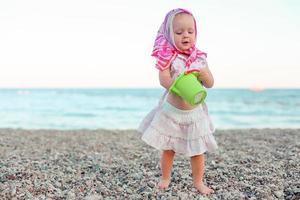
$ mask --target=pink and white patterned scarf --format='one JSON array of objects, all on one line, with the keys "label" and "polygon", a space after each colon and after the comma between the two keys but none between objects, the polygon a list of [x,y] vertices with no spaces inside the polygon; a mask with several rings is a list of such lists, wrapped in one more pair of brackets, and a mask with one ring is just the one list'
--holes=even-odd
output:
[{"label": "pink and white patterned scarf", "polygon": [[[206,53],[203,52],[199,50],[194,46],[190,48],[187,52],[183,52],[179,50],[176,46],[174,41],[173,26],[173,20],[176,15],[177,14],[181,13],[185,13],[189,14],[193,17],[192,13],[184,9],[178,8],[179,9],[170,10],[172,11],[168,12],[160,28],[156,37],[153,50],[151,55],[155,57],[157,59],[156,68],[157,68],[161,71],[162,71],[168,68],[170,63],[174,60],[179,53],[188,55],[188,57],[185,64],[187,68],[195,61],[204,54],[206,58]],[[197,37],[197,31],[196,22],[194,18],[195,30],[195,34]]]}]

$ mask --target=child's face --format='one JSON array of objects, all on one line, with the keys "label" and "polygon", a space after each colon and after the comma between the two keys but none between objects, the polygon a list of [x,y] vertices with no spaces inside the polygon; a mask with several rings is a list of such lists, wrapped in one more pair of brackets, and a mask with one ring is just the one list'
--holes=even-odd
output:
[{"label": "child's face", "polygon": [[182,13],[176,15],[173,21],[173,27],[174,41],[177,48],[183,52],[194,46],[195,42],[195,29],[194,20],[192,16],[188,14],[184,13]]}]

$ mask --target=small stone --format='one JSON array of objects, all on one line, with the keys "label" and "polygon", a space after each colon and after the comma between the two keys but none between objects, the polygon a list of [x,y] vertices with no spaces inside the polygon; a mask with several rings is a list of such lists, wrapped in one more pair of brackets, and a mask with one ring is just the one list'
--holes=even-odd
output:
[{"label": "small stone", "polygon": [[71,167],[67,167],[66,170],[68,173],[73,173],[74,171]]},{"label": "small stone", "polygon": [[90,195],[84,198],[84,200],[92,200],[101,199],[101,196],[94,194],[92,195]]},{"label": "small stone", "polygon": [[38,196],[37,199],[43,200],[47,198],[46,197],[44,194],[42,194]]},{"label": "small stone", "polygon": [[53,184],[57,187],[55,188],[59,188],[63,186],[62,185],[61,182],[57,181]]},{"label": "small stone", "polygon": [[136,193],[143,193],[141,192],[145,191],[146,187],[142,187],[136,191],[138,192]]},{"label": "small stone", "polygon": [[16,186],[14,184],[11,189],[11,196],[15,196],[16,194]]},{"label": "small stone", "polygon": [[67,198],[68,200],[72,200],[75,199],[76,196],[75,195],[72,191],[69,191],[67,194]]},{"label": "small stone", "polygon": [[129,188],[127,188],[126,191],[127,193],[132,194],[134,192]]},{"label": "small stone", "polygon": [[123,191],[123,188],[121,187],[117,187],[116,190],[117,191],[120,193],[124,192]]},{"label": "small stone", "polygon": [[295,194],[300,193],[300,188],[293,188],[293,193]]},{"label": "small stone", "polygon": [[188,194],[183,192],[179,192],[178,195],[179,198],[182,199],[188,199]]},{"label": "small stone", "polygon": [[31,193],[27,190],[25,191],[26,195],[26,198],[31,199],[33,199],[33,197]]},{"label": "small stone", "polygon": [[277,198],[279,198],[283,196],[283,191],[279,190],[280,191],[275,191],[274,194]]},{"label": "small stone", "polygon": [[149,181],[147,184],[150,188],[154,188],[156,185],[153,181]]}]

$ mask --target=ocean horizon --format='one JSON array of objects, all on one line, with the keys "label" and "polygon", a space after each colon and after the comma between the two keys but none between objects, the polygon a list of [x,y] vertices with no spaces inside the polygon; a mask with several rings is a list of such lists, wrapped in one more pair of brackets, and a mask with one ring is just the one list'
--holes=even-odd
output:
[{"label": "ocean horizon", "polygon": [[[164,92],[163,88],[51,88],[47,89],[39,88],[15,88],[11,89],[0,89],[0,128],[44,129],[59,129],[63,130],[78,129],[136,129],[143,118],[158,103],[159,99]],[[214,88],[208,90],[208,95],[206,101],[212,119],[217,129],[262,128],[300,128],[300,89],[262,89],[258,88],[248,89],[242,89]]]}]

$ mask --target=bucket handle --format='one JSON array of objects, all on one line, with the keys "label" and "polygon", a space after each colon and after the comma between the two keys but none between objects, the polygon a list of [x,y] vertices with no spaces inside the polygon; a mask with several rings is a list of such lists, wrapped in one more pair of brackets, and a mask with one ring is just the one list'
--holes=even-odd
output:
[{"label": "bucket handle", "polygon": [[198,69],[190,69],[192,70],[188,70],[183,73],[186,75],[190,73],[197,72],[199,73],[201,71]]}]

